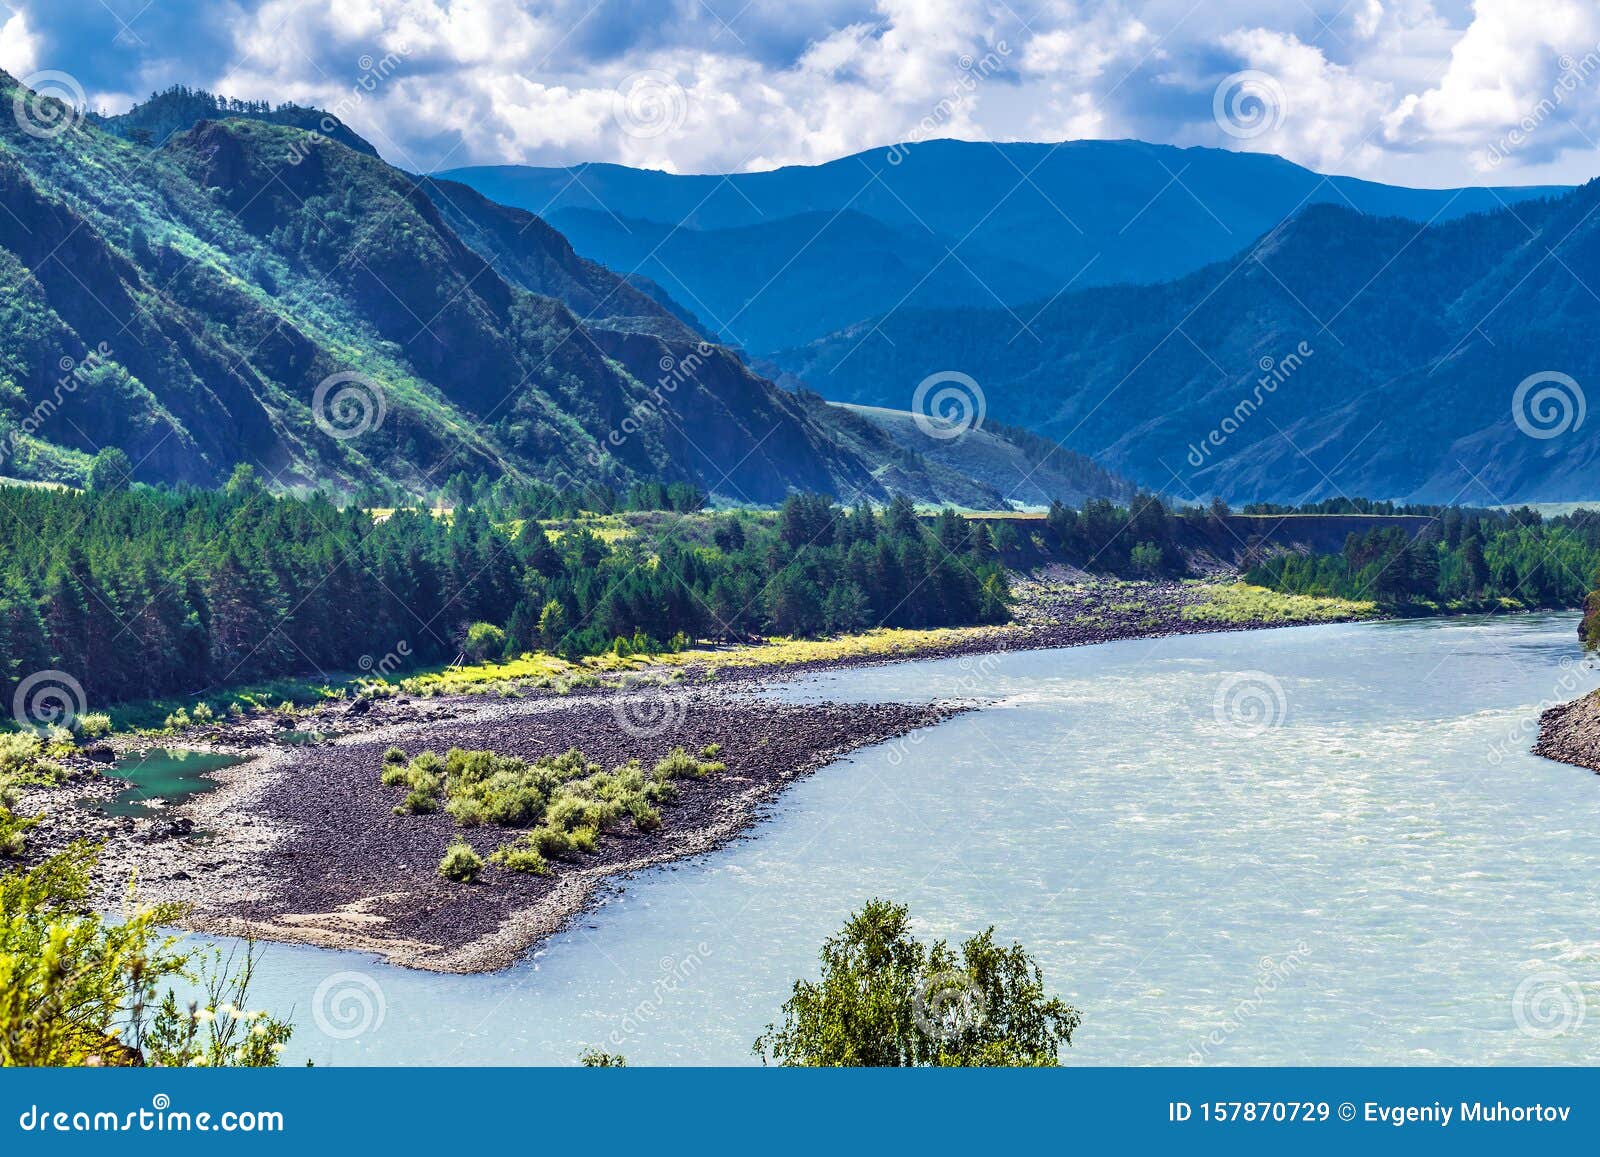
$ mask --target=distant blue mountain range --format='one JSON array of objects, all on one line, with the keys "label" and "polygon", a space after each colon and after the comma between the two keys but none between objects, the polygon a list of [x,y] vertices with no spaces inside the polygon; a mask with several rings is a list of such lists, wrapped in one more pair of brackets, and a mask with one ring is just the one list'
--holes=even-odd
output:
[{"label": "distant blue mountain range", "polygon": [[759,356],[789,349],[902,307],[1002,309],[1024,320],[1065,290],[1121,283],[1146,284],[1174,280],[1236,253],[1308,204],[1331,203],[1369,215],[1438,223],[1567,191],[1556,187],[1420,190],[1316,173],[1275,156],[1124,141],[996,144],[938,140],[895,149],[877,149],[821,165],[733,175],[677,175],[606,164],[553,168],[510,166],[464,168],[442,174],[502,203],[530,210],[552,222],[581,254],[624,274],[639,274],[657,283],[714,334]]}]

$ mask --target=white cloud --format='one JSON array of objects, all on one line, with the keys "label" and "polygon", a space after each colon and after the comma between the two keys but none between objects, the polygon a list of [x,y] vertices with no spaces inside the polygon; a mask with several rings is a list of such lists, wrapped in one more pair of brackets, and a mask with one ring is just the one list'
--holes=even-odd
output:
[{"label": "white cloud", "polygon": [[1374,140],[1389,106],[1391,87],[1387,82],[1364,76],[1348,67],[1328,61],[1321,48],[1301,42],[1296,36],[1258,27],[1226,34],[1220,42],[1244,67],[1269,77],[1276,84],[1263,86],[1273,96],[1256,98],[1271,102],[1281,99],[1282,108],[1260,110],[1275,126],[1268,131],[1239,138],[1241,147],[1279,154],[1311,167],[1326,171],[1370,170],[1382,154]]},{"label": "white cloud", "polygon": [[[14,72],[56,67],[75,74],[97,106],[120,107],[127,95],[181,81],[248,98],[347,106],[365,57],[402,56],[394,75],[346,109],[346,119],[397,163],[416,168],[511,161],[545,164],[608,160],[687,172],[823,162],[853,151],[931,135],[997,139],[1115,136],[1280,152],[1306,165],[1416,183],[1447,184],[1476,179],[1484,148],[1535,114],[1539,130],[1504,157],[1496,179],[1582,179],[1598,167],[1586,138],[1600,139],[1600,64],[1553,108],[1540,108],[1560,82],[1563,52],[1581,62],[1600,42],[1600,0],[1451,0],[1107,0],[799,0],[741,5],[742,0],[339,0],[172,0],[133,16],[130,34],[100,12],[68,14],[58,0],[9,0],[13,11],[0,27],[0,64]],[[1284,92],[1282,118],[1260,135],[1229,135],[1213,120],[1212,95],[1222,77],[1242,69],[1267,73]],[[663,131],[631,132],[617,116],[617,86],[643,72],[671,79],[682,95]]]},{"label": "white cloud", "polygon": [[1595,122],[1600,94],[1600,9],[1592,0],[1475,0],[1472,22],[1450,50],[1448,66],[1436,84],[1402,99],[1387,121],[1391,140],[1415,147],[1447,143],[1475,149],[1482,165],[1483,153],[1519,126],[1528,130],[1526,144],[1539,147],[1543,156],[1572,142],[1573,131]]},{"label": "white cloud", "polygon": [[0,26],[0,68],[21,79],[38,70],[39,52],[39,41],[30,28],[26,12],[18,10]]}]

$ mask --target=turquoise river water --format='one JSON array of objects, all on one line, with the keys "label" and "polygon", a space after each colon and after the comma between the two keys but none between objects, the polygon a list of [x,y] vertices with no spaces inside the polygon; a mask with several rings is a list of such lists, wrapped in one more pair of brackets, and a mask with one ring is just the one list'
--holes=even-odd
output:
[{"label": "turquoise river water", "polygon": [[1600,685],[1577,651],[1573,616],[1521,616],[1488,620],[1329,626],[1120,643],[1087,648],[905,664],[810,676],[772,693],[796,699],[905,700],[951,696],[981,699],[982,708],[900,742],[861,751],[792,787],[747,838],[711,855],[646,873],[517,967],[495,976],[444,976],[390,968],[359,954],[265,945],[253,1004],[293,1011],[298,1028],[284,1060],[339,1064],[572,1063],[587,1045],[624,1053],[632,1063],[750,1063],[752,1039],[776,1013],[795,977],[814,974],[817,945],[869,896],[907,901],[924,935],[962,937],[990,924],[1035,952],[1050,984],[1085,1012],[1068,1064],[1396,1064],[1593,1062],[1600,1047],[1600,777],[1529,754],[1539,709]]}]

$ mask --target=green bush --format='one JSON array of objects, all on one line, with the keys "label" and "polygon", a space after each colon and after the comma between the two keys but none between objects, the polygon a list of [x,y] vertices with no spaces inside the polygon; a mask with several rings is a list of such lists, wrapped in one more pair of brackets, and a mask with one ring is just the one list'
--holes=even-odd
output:
[{"label": "green bush", "polygon": [[[263,1011],[246,1011],[256,955],[248,945],[242,960],[180,952],[177,939],[161,931],[178,917],[177,908],[137,906],[115,919],[102,919],[90,901],[95,851],[80,842],[27,871],[0,871],[0,1066],[273,1066],[290,1036],[291,1026]],[[192,1001],[181,1006],[166,981],[191,980]]]},{"label": "green bush", "polygon": [[400,748],[396,746],[392,746],[385,751],[382,760],[383,764],[387,766],[392,765],[402,765],[406,763],[407,759],[405,752]]},{"label": "green bush", "polygon": [[677,747],[648,771],[637,759],[605,772],[576,749],[530,762],[488,751],[449,750],[443,757],[425,750],[403,766],[387,753],[380,774],[383,785],[407,788],[396,814],[426,814],[443,808],[463,829],[486,826],[527,829],[522,838],[499,848],[491,858],[511,870],[544,874],[550,862],[596,851],[601,837],[628,822],[639,832],[655,832],[664,825],[660,807],[677,799],[676,780],[698,778],[725,769],[712,758],[719,750],[713,745],[702,749],[700,759]]},{"label": "green bush", "polygon": [[486,622],[476,622],[469,627],[464,644],[464,652],[469,659],[475,662],[482,662],[499,657],[505,652],[506,636],[501,628]]},{"label": "green bush", "polygon": [[523,839],[500,847],[490,857],[491,861],[510,871],[524,872],[543,876],[548,873],[548,863],[536,847],[531,846]]},{"label": "green bush", "polygon": [[109,735],[112,729],[111,719],[106,712],[91,712],[77,716],[73,725],[73,730],[80,739],[96,740]]},{"label": "green bush", "polygon": [[46,757],[43,744],[39,736],[27,732],[0,734],[0,788],[19,786],[44,786],[58,782],[63,772],[62,767]]},{"label": "green bush", "polygon": [[456,842],[449,847],[439,865],[439,874],[445,878],[456,882],[471,883],[478,879],[483,869],[483,860],[472,847],[464,842]]}]

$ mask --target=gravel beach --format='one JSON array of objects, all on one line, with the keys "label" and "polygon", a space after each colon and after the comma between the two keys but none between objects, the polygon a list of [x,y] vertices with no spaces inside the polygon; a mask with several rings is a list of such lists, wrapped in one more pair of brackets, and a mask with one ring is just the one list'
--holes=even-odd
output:
[{"label": "gravel beach", "polygon": [[[76,757],[66,785],[27,793],[17,810],[45,816],[30,838],[30,860],[82,838],[102,844],[101,902],[115,911],[136,876],[140,902],[175,901],[189,906],[185,924],[196,930],[373,952],[399,965],[451,973],[503,969],[587,908],[599,889],[645,867],[698,855],[740,835],[789,782],[854,751],[942,722],[972,704],[787,705],[757,694],[763,686],[811,669],[1281,625],[1277,623],[1196,621],[1182,612],[1201,596],[1183,584],[1040,584],[1028,589],[1013,623],[957,633],[931,647],[849,659],[660,672],[677,681],[607,686],[575,694],[405,696],[329,704],[307,718],[256,717],[193,730],[170,744],[240,755],[242,762],[212,774],[218,786],[178,806],[154,808],[149,816],[113,818],[98,809],[126,784],[100,775],[89,758]],[[488,866],[472,885],[444,880],[436,869],[447,845],[462,837],[484,857],[516,833],[489,827],[461,831],[447,814],[395,816],[401,792],[379,782],[383,751],[397,745],[409,755],[458,747],[532,758],[574,748],[607,768],[637,757],[648,765],[679,745],[691,751],[716,743],[726,771],[686,782],[655,833],[618,830],[602,837],[597,851],[538,876]],[[285,743],[289,728],[331,733],[335,738],[301,747]]]}]

